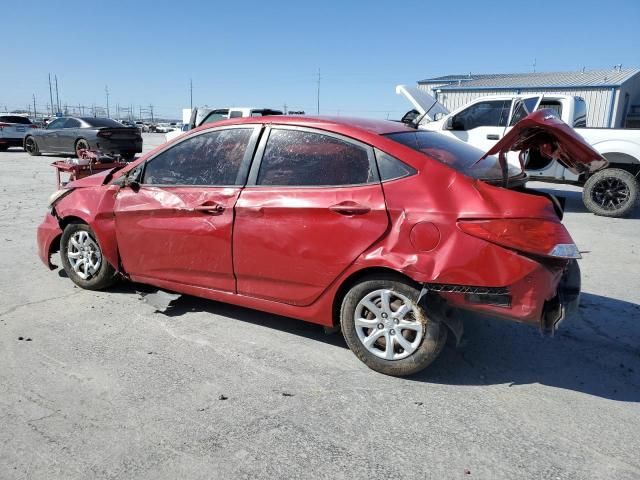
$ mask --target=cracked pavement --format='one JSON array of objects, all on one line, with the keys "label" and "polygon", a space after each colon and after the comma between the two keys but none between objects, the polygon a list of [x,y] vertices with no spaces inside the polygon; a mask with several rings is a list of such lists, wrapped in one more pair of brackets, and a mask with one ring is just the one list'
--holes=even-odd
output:
[{"label": "cracked pavement", "polygon": [[[54,185],[53,157],[31,157],[17,148],[0,154],[0,395],[0,479],[344,478],[451,479],[473,478],[630,479],[640,478],[640,261],[640,211],[632,219],[605,219],[584,211],[578,188],[532,184],[568,196],[566,223],[581,250],[589,251],[581,262],[584,295],[578,316],[568,320],[554,338],[541,338],[536,329],[482,317],[464,317],[468,345],[462,351],[448,347],[428,370],[408,379],[386,377],[369,370],[350,353],[340,335],[325,335],[319,326],[183,295],[166,314],[157,313],[136,293],[145,287],[122,283],[105,293],[79,290],[58,270],[48,271],[36,255],[35,233]],[[144,134],[146,150],[159,143],[161,135]]]}]

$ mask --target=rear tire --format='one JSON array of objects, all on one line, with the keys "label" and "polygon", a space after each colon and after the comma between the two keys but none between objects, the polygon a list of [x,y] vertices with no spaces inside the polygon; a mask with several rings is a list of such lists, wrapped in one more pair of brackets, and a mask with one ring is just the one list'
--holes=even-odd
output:
[{"label": "rear tire", "polygon": [[623,217],[631,213],[637,202],[639,195],[640,185],[638,179],[633,175],[627,171],[615,168],[607,168],[596,173],[588,178],[584,186],[582,196],[584,204],[588,210],[597,215],[609,217]]},{"label": "rear tire", "polygon": [[101,248],[92,229],[84,223],[71,223],[64,228],[60,244],[60,255],[64,270],[72,281],[81,288],[91,290],[101,290],[113,285],[117,280],[117,273],[113,266],[106,260],[102,254]]},{"label": "rear tire", "polygon": [[378,275],[373,277],[366,278],[351,288],[343,300],[340,312],[341,328],[345,339],[352,352],[368,367],[383,374],[395,376],[404,376],[413,374],[422,370],[432,363],[442,350],[447,338],[447,330],[446,326],[427,317],[424,310],[416,303],[421,290],[396,276],[388,275]]},{"label": "rear tire", "polygon": [[40,155],[40,151],[36,141],[34,137],[33,136],[29,136],[25,138],[24,144],[24,148],[30,156],[38,156]]}]

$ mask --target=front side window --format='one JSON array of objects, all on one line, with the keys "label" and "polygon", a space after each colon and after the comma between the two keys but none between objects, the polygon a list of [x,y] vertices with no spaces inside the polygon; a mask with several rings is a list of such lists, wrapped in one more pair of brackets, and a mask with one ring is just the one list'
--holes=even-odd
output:
[{"label": "front side window", "polygon": [[63,128],[64,125],[66,121],[67,120],[63,118],[59,118],[55,120],[48,125],[47,129],[56,129]]},{"label": "front side window", "polygon": [[188,138],[151,159],[146,165],[142,183],[150,185],[219,186],[242,185],[245,181],[242,166],[245,153],[254,129],[250,128],[241,128],[209,132]]},{"label": "front side window", "polygon": [[511,105],[511,100],[494,100],[492,101],[482,101],[475,104],[455,115],[452,120],[452,130],[470,130],[478,127],[491,126],[506,126]]},{"label": "front side window", "polygon": [[269,136],[261,163],[257,181],[257,185],[284,186],[333,186],[366,184],[376,180],[375,170],[371,166],[368,151],[365,147],[328,135],[305,131],[282,129],[273,129]]}]

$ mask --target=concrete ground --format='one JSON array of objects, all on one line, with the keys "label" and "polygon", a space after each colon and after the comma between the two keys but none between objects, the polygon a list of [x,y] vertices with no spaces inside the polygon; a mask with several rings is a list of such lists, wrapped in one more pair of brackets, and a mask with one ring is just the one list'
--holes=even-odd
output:
[{"label": "concrete ground", "polygon": [[[222,478],[567,479],[640,479],[640,211],[631,219],[611,220],[585,212],[577,188],[548,187],[568,196],[566,223],[581,250],[584,296],[578,316],[566,322],[555,338],[541,338],[536,329],[487,318],[465,318],[469,345],[462,351],[448,347],[429,369],[410,379],[391,378],[370,371],[353,356],[339,335],[325,336],[320,328],[297,321],[190,297],[182,297],[166,315],[141,302],[135,286],[124,284],[104,293],[77,289],[61,271],[48,271],[37,258],[35,234],[54,184],[53,157],[31,157],[16,148],[0,154],[0,479],[199,479]],[[160,135],[144,134],[147,147],[160,142]]]}]

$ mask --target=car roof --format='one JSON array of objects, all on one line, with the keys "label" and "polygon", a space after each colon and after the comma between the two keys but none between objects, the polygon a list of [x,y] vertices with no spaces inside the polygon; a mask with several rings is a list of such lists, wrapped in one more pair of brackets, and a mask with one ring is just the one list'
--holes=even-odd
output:
[{"label": "car roof", "polygon": [[276,116],[246,117],[220,121],[203,125],[197,129],[225,126],[243,124],[272,124],[311,127],[328,130],[341,129],[345,127],[357,129],[380,135],[402,132],[415,132],[415,129],[409,127],[400,122],[385,120],[352,117],[314,116],[292,116],[278,115]]}]

